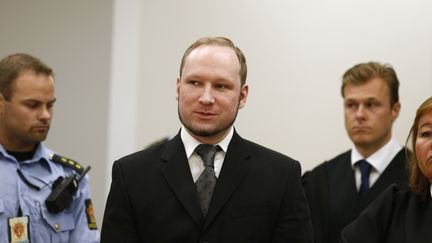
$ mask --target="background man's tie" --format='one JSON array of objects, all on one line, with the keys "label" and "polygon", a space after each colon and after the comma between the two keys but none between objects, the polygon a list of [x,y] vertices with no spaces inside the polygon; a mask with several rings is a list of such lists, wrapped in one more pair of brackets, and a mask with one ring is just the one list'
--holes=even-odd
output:
[{"label": "background man's tie", "polygon": [[361,174],[361,185],[359,191],[359,195],[361,196],[365,194],[369,189],[369,177],[371,170],[372,166],[365,160],[361,160],[356,163],[359,166]]},{"label": "background man's tie", "polygon": [[195,152],[202,158],[205,167],[203,171],[196,182],[195,182],[198,194],[200,204],[204,217],[206,216],[212,196],[214,188],[216,184],[217,179],[215,175],[214,168],[214,160],[216,152],[220,149],[220,147],[206,144],[201,144],[196,147]]}]

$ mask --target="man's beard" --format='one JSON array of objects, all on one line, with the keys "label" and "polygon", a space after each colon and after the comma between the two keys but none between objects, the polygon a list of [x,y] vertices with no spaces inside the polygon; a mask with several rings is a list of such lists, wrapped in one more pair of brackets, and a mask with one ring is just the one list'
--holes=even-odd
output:
[{"label": "man's beard", "polygon": [[188,131],[194,135],[202,137],[211,137],[219,134],[225,131],[231,127],[234,123],[236,119],[238,112],[238,107],[237,107],[235,115],[231,121],[226,125],[222,127],[216,127],[212,130],[204,130],[196,129],[191,125],[193,124],[189,124],[184,121],[181,116],[180,111],[179,104],[178,107],[178,115],[180,120],[182,124]]}]

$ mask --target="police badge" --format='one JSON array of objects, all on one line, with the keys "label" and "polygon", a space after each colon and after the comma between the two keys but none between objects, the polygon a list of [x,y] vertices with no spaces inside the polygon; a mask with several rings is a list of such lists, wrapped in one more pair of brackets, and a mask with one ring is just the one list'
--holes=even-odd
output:
[{"label": "police badge", "polygon": [[10,243],[28,243],[30,242],[29,237],[29,217],[28,216],[24,216],[20,217],[8,218],[9,223],[9,227]]}]

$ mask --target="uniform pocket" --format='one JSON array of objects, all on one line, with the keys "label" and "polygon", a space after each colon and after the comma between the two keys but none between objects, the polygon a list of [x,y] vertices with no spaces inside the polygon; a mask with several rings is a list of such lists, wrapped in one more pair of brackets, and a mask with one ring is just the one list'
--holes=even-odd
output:
[{"label": "uniform pocket", "polygon": [[51,242],[62,243],[66,243],[70,242],[70,237],[71,233],[75,228],[75,224],[74,219],[72,214],[65,211],[55,214],[48,212],[48,211],[44,204],[41,207],[42,217],[46,224],[52,229],[50,238]]},{"label": "uniform pocket", "polygon": [[62,212],[55,214],[47,212],[49,211],[43,205],[41,209],[42,212],[42,216],[45,221],[55,232],[59,232],[70,231],[74,229],[75,227],[73,216],[73,215],[67,212]]}]

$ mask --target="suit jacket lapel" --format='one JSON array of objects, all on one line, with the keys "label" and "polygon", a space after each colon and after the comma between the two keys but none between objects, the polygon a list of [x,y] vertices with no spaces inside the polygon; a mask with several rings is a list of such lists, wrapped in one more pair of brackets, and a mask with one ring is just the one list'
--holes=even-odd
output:
[{"label": "suit jacket lapel", "polygon": [[248,160],[250,158],[250,154],[244,146],[244,141],[235,131],[233,137],[228,147],[227,153],[226,153],[221,172],[219,176],[211,202],[207,216],[205,220],[204,231],[206,227],[208,227],[213,220],[221,210],[225,204],[230,198],[242,181],[247,174],[250,168],[251,164]]},{"label": "suit jacket lapel", "polygon": [[383,172],[378,178],[376,182],[374,183],[365,196],[362,202],[361,208],[363,209],[379,196],[390,184],[396,183],[404,187],[408,180],[408,172],[406,166],[406,150],[402,148],[398,153]]},{"label": "suit jacket lapel", "polygon": [[[351,151],[349,151],[340,156],[340,163],[332,164],[335,166],[329,166],[327,174],[329,175],[329,196],[330,208],[337,209],[343,207],[355,208],[358,203],[359,199],[358,191],[357,191],[354,171],[351,166],[351,158],[350,160]],[[350,212],[352,215],[348,217],[355,217],[355,212]]]},{"label": "suit jacket lapel", "polygon": [[163,152],[161,157],[162,161],[166,162],[166,166],[161,171],[170,186],[178,198],[180,202],[196,223],[201,227],[204,221],[198,201],[197,194],[195,185],[193,181],[183,144],[179,134],[168,143],[166,148]]}]

